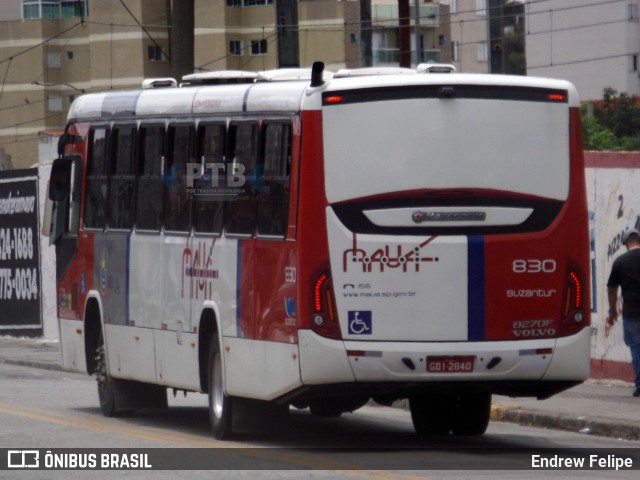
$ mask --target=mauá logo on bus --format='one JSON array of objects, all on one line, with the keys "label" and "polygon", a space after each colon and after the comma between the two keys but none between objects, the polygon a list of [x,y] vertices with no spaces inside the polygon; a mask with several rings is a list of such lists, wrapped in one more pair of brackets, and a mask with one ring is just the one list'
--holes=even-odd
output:
[{"label": "mau\u00e1 logo on bus", "polygon": [[260,190],[257,179],[260,177],[255,173],[245,175],[246,171],[245,165],[238,163],[229,164],[213,162],[204,164],[198,163],[175,164],[166,170],[162,178],[164,182],[174,194],[185,190],[190,196],[214,196],[216,201],[219,197],[238,197],[248,193],[248,183],[250,189]]}]

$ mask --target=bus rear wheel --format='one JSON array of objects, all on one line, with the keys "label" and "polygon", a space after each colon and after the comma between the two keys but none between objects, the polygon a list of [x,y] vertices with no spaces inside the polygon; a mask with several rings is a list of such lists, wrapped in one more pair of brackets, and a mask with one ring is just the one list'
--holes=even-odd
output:
[{"label": "bus rear wheel", "polygon": [[451,432],[455,435],[481,435],[485,433],[490,419],[491,403],[491,393],[473,393],[471,394],[449,394],[426,396],[418,396],[410,399],[410,407],[413,424],[417,434],[421,436],[438,435],[447,435]]},{"label": "bus rear wheel", "polygon": [[450,395],[432,395],[430,396],[418,396],[410,398],[410,409],[412,421],[416,432],[419,436],[440,435],[448,435],[451,430],[453,420],[455,412],[454,403],[454,398]]},{"label": "bus rear wheel", "polygon": [[456,413],[452,427],[452,431],[454,435],[466,435],[479,436],[485,433],[489,423],[491,410],[491,393],[479,393],[459,396]]},{"label": "bus rear wheel", "polygon": [[211,427],[215,438],[221,440],[230,439],[233,433],[232,429],[233,411],[233,398],[227,395],[224,391],[224,377],[220,345],[218,337],[214,335],[210,349],[208,395],[209,399],[209,412]]}]

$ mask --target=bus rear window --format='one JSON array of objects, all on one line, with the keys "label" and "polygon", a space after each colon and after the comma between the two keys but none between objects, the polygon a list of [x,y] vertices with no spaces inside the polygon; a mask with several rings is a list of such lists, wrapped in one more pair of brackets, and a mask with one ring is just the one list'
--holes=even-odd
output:
[{"label": "bus rear window", "polygon": [[333,105],[323,110],[326,191],[330,203],[394,192],[425,189],[479,189],[508,192],[562,201],[567,198],[569,181],[569,110],[566,103],[536,102],[525,100],[470,98],[415,98],[401,100]]}]

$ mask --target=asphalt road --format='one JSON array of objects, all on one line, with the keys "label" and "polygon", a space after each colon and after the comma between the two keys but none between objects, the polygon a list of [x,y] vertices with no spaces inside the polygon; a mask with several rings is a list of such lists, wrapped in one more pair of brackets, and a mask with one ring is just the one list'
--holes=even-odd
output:
[{"label": "asphalt road", "polygon": [[[233,442],[219,442],[210,435],[205,395],[170,396],[170,408],[116,418],[104,418],[99,409],[94,378],[87,376],[4,364],[0,364],[0,449],[47,449],[68,452],[94,452],[86,449],[124,449],[128,452],[151,452],[156,466],[174,460],[184,468],[198,468],[204,458],[204,467],[216,471],[90,471],[91,478],[195,478],[354,478],[375,479],[496,478],[496,470],[501,470],[499,478],[638,478],[638,470],[542,470],[528,468],[531,455],[539,450],[563,455],[576,449],[587,454],[603,454],[623,447],[640,453],[640,443],[493,422],[484,436],[419,439],[414,434],[409,413],[398,408],[368,407],[336,419],[314,418],[306,411],[291,410],[288,420],[276,422],[241,422],[239,435]],[[0,478],[87,478],[88,472],[52,471],[0,471]],[[621,457],[630,450],[615,450]],[[524,454],[526,467],[522,468]]]}]

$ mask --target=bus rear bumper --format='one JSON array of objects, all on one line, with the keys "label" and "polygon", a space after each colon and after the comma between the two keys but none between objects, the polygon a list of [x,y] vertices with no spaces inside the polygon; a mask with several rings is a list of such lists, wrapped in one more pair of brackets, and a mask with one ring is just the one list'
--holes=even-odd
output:
[{"label": "bus rear bumper", "polygon": [[584,329],[577,334],[564,338],[499,342],[377,342],[330,340],[319,336],[310,331],[300,331],[300,361],[302,382],[306,385],[332,384],[353,382],[370,383],[384,382],[401,383],[427,382],[434,383],[496,382],[502,385],[511,382],[556,382],[572,384],[583,382],[589,376],[590,354],[590,329]]}]

